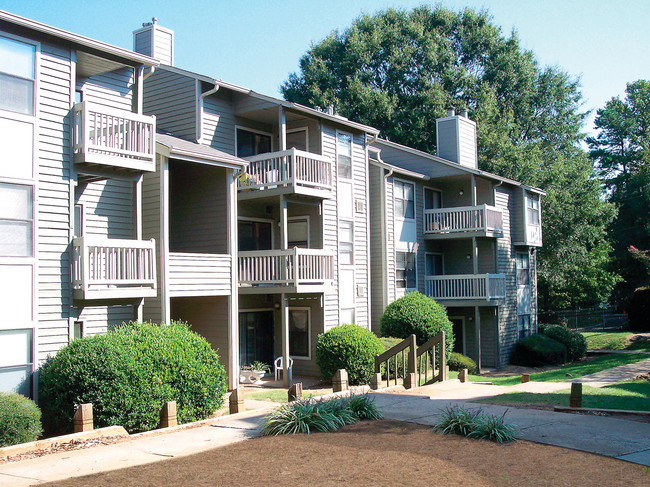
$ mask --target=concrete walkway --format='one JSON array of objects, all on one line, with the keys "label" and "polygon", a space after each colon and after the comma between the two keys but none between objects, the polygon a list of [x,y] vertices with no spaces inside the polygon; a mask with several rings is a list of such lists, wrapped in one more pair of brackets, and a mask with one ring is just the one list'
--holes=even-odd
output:
[{"label": "concrete walkway", "polygon": [[576,380],[593,387],[604,387],[613,383],[631,380],[640,375],[650,373],[650,359],[646,359],[641,361],[612,368],[578,378]]}]

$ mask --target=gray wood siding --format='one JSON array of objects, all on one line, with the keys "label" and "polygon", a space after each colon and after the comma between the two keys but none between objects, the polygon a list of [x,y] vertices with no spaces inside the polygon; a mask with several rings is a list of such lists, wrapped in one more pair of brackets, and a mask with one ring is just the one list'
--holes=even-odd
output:
[{"label": "gray wood siding", "polygon": [[152,76],[146,79],[144,83],[144,97],[143,110],[146,115],[156,115],[156,123],[157,129],[187,140],[196,140],[196,93],[195,80],[187,76],[170,72],[159,66]]},{"label": "gray wood siding", "polygon": [[523,189],[518,188],[513,191],[512,198],[512,211],[511,234],[514,242],[526,242],[526,228],[524,219],[525,203]]},{"label": "gray wood siding", "polygon": [[155,238],[156,245],[157,297],[145,298],[143,305],[143,316],[145,320],[149,320],[155,322],[163,322],[162,309],[162,294],[163,290],[162,269],[162,260],[163,256],[162,247],[161,196],[162,190],[162,170],[161,157],[157,155],[156,162],[156,173],[145,173],[143,177],[142,188],[142,231],[143,239]]},{"label": "gray wood siding", "polygon": [[396,276],[395,249],[394,198],[393,200],[394,193],[393,178],[391,177],[386,180],[386,220],[387,240],[386,245],[387,267],[387,286],[388,294],[387,305],[396,299],[396,289],[395,282]]},{"label": "gray wood siding", "polygon": [[220,91],[215,94],[204,98],[203,103],[202,126],[202,141],[216,149],[220,150],[232,155],[235,155],[235,127],[236,123],[233,110],[232,97],[228,91]]},{"label": "gray wood siding", "polygon": [[150,30],[146,30],[138,33],[134,35],[134,51],[145,55],[152,56],[152,38]]},{"label": "gray wood siding", "polygon": [[183,253],[170,252],[168,261],[169,279],[169,295],[173,297],[180,296],[208,296],[231,295],[231,255]]},{"label": "gray wood siding", "polygon": [[109,238],[134,239],[136,235],[134,219],[134,183],[129,181],[113,179],[102,180],[85,185],[81,184],[77,188],[78,197],[76,202],[83,205],[84,211],[84,227],[85,235],[95,235]]},{"label": "gray wood siding", "polygon": [[441,121],[437,123],[437,155],[442,158],[455,162],[459,162],[459,157],[456,136],[456,122],[451,118],[450,120]]},{"label": "gray wood siding", "polygon": [[83,100],[89,102],[111,108],[125,110],[131,112],[133,96],[132,87],[134,80],[133,68],[124,67],[116,70],[80,80],[76,83],[76,90],[83,90]]},{"label": "gray wood siding", "polygon": [[71,297],[70,260],[69,250],[71,218],[70,213],[71,128],[70,109],[71,105],[72,71],[70,50],[47,42],[42,42],[38,72],[37,95],[37,128],[38,140],[36,145],[35,164],[36,183],[35,230],[37,273],[35,288],[38,301],[37,315],[35,319],[38,323],[35,337],[38,363],[68,344]]},{"label": "gray wood siding", "polygon": [[[358,134],[353,137],[352,153],[353,157],[353,177],[354,185],[353,190],[354,206],[354,241],[355,293],[355,323],[366,328],[370,327],[369,318],[370,297],[369,284],[368,226],[368,197],[367,193],[368,171],[368,162],[366,156],[364,134]],[[365,212],[356,212],[356,200],[362,200],[365,205]],[[363,286],[365,291],[361,297],[357,291],[359,286]]]},{"label": "gray wood siding", "polygon": [[459,133],[459,157],[458,161],[461,165],[473,168],[477,168],[477,158],[476,135],[476,127],[474,123],[462,117],[458,117]]},{"label": "gray wood siding", "polygon": [[369,168],[369,205],[370,231],[370,244],[371,282],[370,286],[371,300],[371,330],[377,334],[380,334],[380,319],[384,309],[384,284],[387,278],[385,274],[385,266],[382,249],[385,245],[384,238],[381,228],[385,204],[382,200],[382,187],[384,183],[383,173],[383,169],[371,165]]},{"label": "gray wood siding", "polygon": [[106,306],[94,306],[81,309],[78,319],[84,322],[84,336],[91,336],[99,334],[103,334],[115,328],[125,322],[133,321],[136,318],[134,306],[130,305],[122,305],[112,306],[108,305]]}]

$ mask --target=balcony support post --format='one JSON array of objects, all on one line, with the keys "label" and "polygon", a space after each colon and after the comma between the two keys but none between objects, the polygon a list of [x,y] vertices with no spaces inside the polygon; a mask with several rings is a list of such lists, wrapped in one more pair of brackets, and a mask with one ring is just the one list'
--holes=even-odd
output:
[{"label": "balcony support post", "polygon": [[282,350],[283,376],[283,387],[287,388],[291,386],[289,378],[289,312],[288,301],[285,293],[281,293],[281,316]]},{"label": "balcony support post", "polygon": [[474,306],[475,316],[475,329],[476,351],[476,355],[477,373],[480,373],[481,369],[481,347],[480,340],[481,342],[480,317],[480,310],[479,306]]},{"label": "balcony support post", "polygon": [[279,150],[283,151],[287,150],[286,143],[286,117],[285,112],[283,106],[279,106],[278,109],[279,144]]}]

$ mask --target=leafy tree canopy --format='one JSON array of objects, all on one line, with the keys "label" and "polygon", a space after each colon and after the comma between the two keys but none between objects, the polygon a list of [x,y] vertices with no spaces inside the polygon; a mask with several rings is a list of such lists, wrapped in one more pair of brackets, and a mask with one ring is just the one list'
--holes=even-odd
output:
[{"label": "leafy tree canopy", "polygon": [[300,60],[300,73],[292,73],[281,88],[286,99],[309,106],[334,105],[339,113],[349,118],[378,128],[386,139],[432,153],[436,150],[436,119],[445,115],[447,107],[468,108],[477,125],[479,168],[541,188],[549,193],[542,203],[544,242],[540,262],[540,286],[546,306],[566,306],[600,301],[608,296],[616,277],[606,270],[610,249],[604,238],[606,225],[613,217],[613,208],[599,198],[600,188],[587,155],[578,147],[585,115],[580,109],[582,98],[578,81],[556,67],[540,67],[532,52],[522,49],[516,32],[505,37],[485,10],[455,12],[439,6],[434,8],[424,6],[408,12],[392,9],[372,15],[363,15],[342,33],[336,31],[310,48]]}]

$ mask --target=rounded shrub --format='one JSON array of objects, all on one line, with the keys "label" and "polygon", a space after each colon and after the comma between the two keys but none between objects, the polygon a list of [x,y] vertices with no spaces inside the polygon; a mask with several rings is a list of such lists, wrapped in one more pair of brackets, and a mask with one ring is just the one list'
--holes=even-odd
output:
[{"label": "rounded shrub", "polygon": [[41,412],[37,405],[31,400],[21,395],[13,393],[4,393],[0,392],[0,447],[35,441],[42,434],[41,417]]},{"label": "rounded shrub", "polygon": [[629,326],[630,330],[640,332],[650,332],[650,287],[642,287],[636,289],[633,293],[630,300],[628,308],[629,316]]},{"label": "rounded shrub", "polygon": [[351,324],[344,324],[333,328],[319,336],[316,344],[315,357],[323,379],[329,381],[338,369],[347,369],[349,384],[364,384],[369,382],[374,371],[374,357],[384,351],[384,347],[378,337],[368,330],[357,325]]},{"label": "rounded shrub", "polygon": [[382,336],[406,338],[412,334],[416,334],[417,342],[420,346],[441,331],[445,331],[447,356],[452,352],[454,340],[452,324],[448,318],[445,308],[437,303],[431,298],[417,292],[407,294],[388,305],[380,321],[380,328]]},{"label": "rounded shrub", "polygon": [[510,359],[511,364],[526,366],[540,366],[552,364],[560,364],[565,362],[567,353],[566,347],[561,343],[543,334],[538,333],[522,339],[517,342]]},{"label": "rounded shrub", "polygon": [[587,345],[585,337],[581,333],[567,328],[561,325],[545,325],[543,329],[542,333],[547,336],[563,344],[567,350],[567,361],[578,361],[586,355]]},{"label": "rounded shrub", "polygon": [[447,362],[450,370],[455,371],[459,371],[462,369],[467,368],[469,374],[476,374],[477,370],[477,366],[475,362],[470,358],[460,353],[452,352]]},{"label": "rounded shrub", "polygon": [[166,401],[176,401],[178,422],[183,423],[205,419],[223,404],[226,387],[225,369],[218,362],[219,357],[204,338],[191,331],[186,324],[159,325],[151,323],[128,323],[106,334],[75,340],[60,351],[42,367],[40,377],[40,399],[46,431],[57,433],[70,429],[76,404],[92,403],[95,426],[121,425],[129,432],[152,430],[158,426],[160,410]]}]

